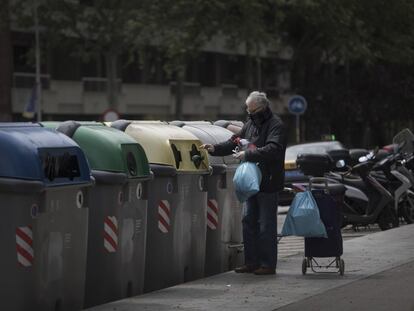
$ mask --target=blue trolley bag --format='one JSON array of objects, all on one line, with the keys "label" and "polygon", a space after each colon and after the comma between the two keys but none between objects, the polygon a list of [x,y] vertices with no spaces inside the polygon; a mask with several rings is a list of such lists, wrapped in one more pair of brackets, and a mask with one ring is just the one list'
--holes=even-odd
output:
[{"label": "blue trolley bag", "polygon": [[345,187],[342,185],[331,184],[327,185],[319,185],[321,184],[312,186],[312,193],[318,206],[321,219],[325,226],[327,232],[328,238],[305,238],[305,257],[340,257],[343,253],[343,243],[341,231],[342,217],[342,204],[345,191]]}]

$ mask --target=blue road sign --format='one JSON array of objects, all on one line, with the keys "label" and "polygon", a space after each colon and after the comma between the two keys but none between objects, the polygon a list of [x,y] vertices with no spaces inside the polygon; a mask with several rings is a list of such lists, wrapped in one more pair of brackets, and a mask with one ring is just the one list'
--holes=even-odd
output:
[{"label": "blue road sign", "polygon": [[307,107],[307,103],[306,99],[302,96],[298,95],[293,95],[289,100],[288,104],[288,108],[289,112],[296,115],[300,115],[304,113],[305,112]]}]

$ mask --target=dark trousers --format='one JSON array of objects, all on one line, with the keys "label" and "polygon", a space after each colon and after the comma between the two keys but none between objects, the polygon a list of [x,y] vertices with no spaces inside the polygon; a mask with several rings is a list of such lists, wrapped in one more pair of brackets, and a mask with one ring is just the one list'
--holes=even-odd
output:
[{"label": "dark trousers", "polygon": [[249,199],[244,207],[243,220],[242,219],[243,232],[245,264],[251,266],[259,266],[269,268],[276,268],[277,258],[277,218],[278,200],[277,193],[268,193],[260,192]]}]

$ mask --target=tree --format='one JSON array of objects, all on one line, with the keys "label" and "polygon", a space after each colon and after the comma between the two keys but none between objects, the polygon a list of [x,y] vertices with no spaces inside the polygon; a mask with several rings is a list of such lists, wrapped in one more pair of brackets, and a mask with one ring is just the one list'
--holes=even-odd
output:
[{"label": "tree", "polygon": [[11,121],[12,117],[12,109],[11,96],[12,82],[13,66],[12,47],[10,26],[9,9],[9,0],[0,0],[0,7],[2,8],[0,11],[0,81],[0,121]]},{"label": "tree", "polygon": [[256,88],[261,89],[262,87],[261,78],[262,74],[260,61],[262,48],[277,45],[280,39],[279,28],[279,24],[282,19],[282,11],[277,9],[277,1],[273,0],[258,0],[254,1],[246,0],[230,0],[225,2],[224,8],[220,16],[220,26],[221,32],[227,39],[228,45],[233,48],[244,46],[246,55],[246,86],[249,91],[254,88],[253,81],[253,61],[256,60]]},{"label": "tree", "polygon": [[146,14],[143,20],[146,26],[147,31],[152,34],[150,43],[155,45],[163,51],[166,57],[165,71],[176,79],[175,95],[176,99],[175,116],[176,119],[182,119],[183,115],[182,111],[183,97],[183,85],[185,77],[186,67],[190,59],[196,57],[201,49],[218,30],[218,26],[219,22],[217,18],[219,13],[222,9],[223,1],[217,0],[206,1],[202,0],[178,0],[174,1],[154,0],[147,2],[146,9]]},{"label": "tree", "polygon": [[[77,1],[65,0],[42,0],[39,8],[40,24],[45,28],[44,35],[51,46],[57,46],[61,47],[67,45],[74,54],[83,59],[89,59],[103,54],[106,62],[107,94],[109,107],[117,109],[118,103],[118,72],[119,68],[118,59],[121,54],[129,51],[132,47],[129,40],[132,30],[137,31],[134,36],[139,37],[140,27],[137,27],[143,13],[141,3],[137,1],[118,0],[81,0]],[[20,21],[24,24],[28,17],[20,16]],[[24,6],[29,0],[20,0],[20,5]],[[135,28],[131,27],[133,21]]]},{"label": "tree", "polygon": [[[384,81],[392,82],[389,76],[392,71],[395,79],[402,79],[403,75],[396,77],[393,67],[404,65],[412,67],[414,40],[413,23],[414,3],[403,0],[390,2],[383,0],[351,0],[347,1],[335,0],[293,0],[288,2],[282,1],[286,17],[283,24],[285,43],[293,47],[292,74],[295,90],[305,95],[310,99],[311,105],[306,117],[316,133],[328,130],[337,132],[343,140],[349,137],[353,127],[359,122],[361,129],[372,127],[377,129],[373,133],[380,133],[386,122],[385,118],[404,105],[390,107],[392,89]],[[354,142],[359,139],[354,133]]]}]

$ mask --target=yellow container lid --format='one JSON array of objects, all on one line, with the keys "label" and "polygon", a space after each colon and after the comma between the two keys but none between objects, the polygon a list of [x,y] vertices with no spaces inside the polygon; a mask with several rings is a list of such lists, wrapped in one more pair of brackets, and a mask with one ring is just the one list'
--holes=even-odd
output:
[{"label": "yellow container lid", "polygon": [[201,141],[195,136],[189,132],[183,129],[165,122],[157,121],[133,121],[126,127],[125,132],[141,144],[144,149],[148,159],[151,164],[169,165],[175,167],[177,171],[186,172],[192,172],[196,173],[209,171],[209,165],[207,151],[200,149]]}]

